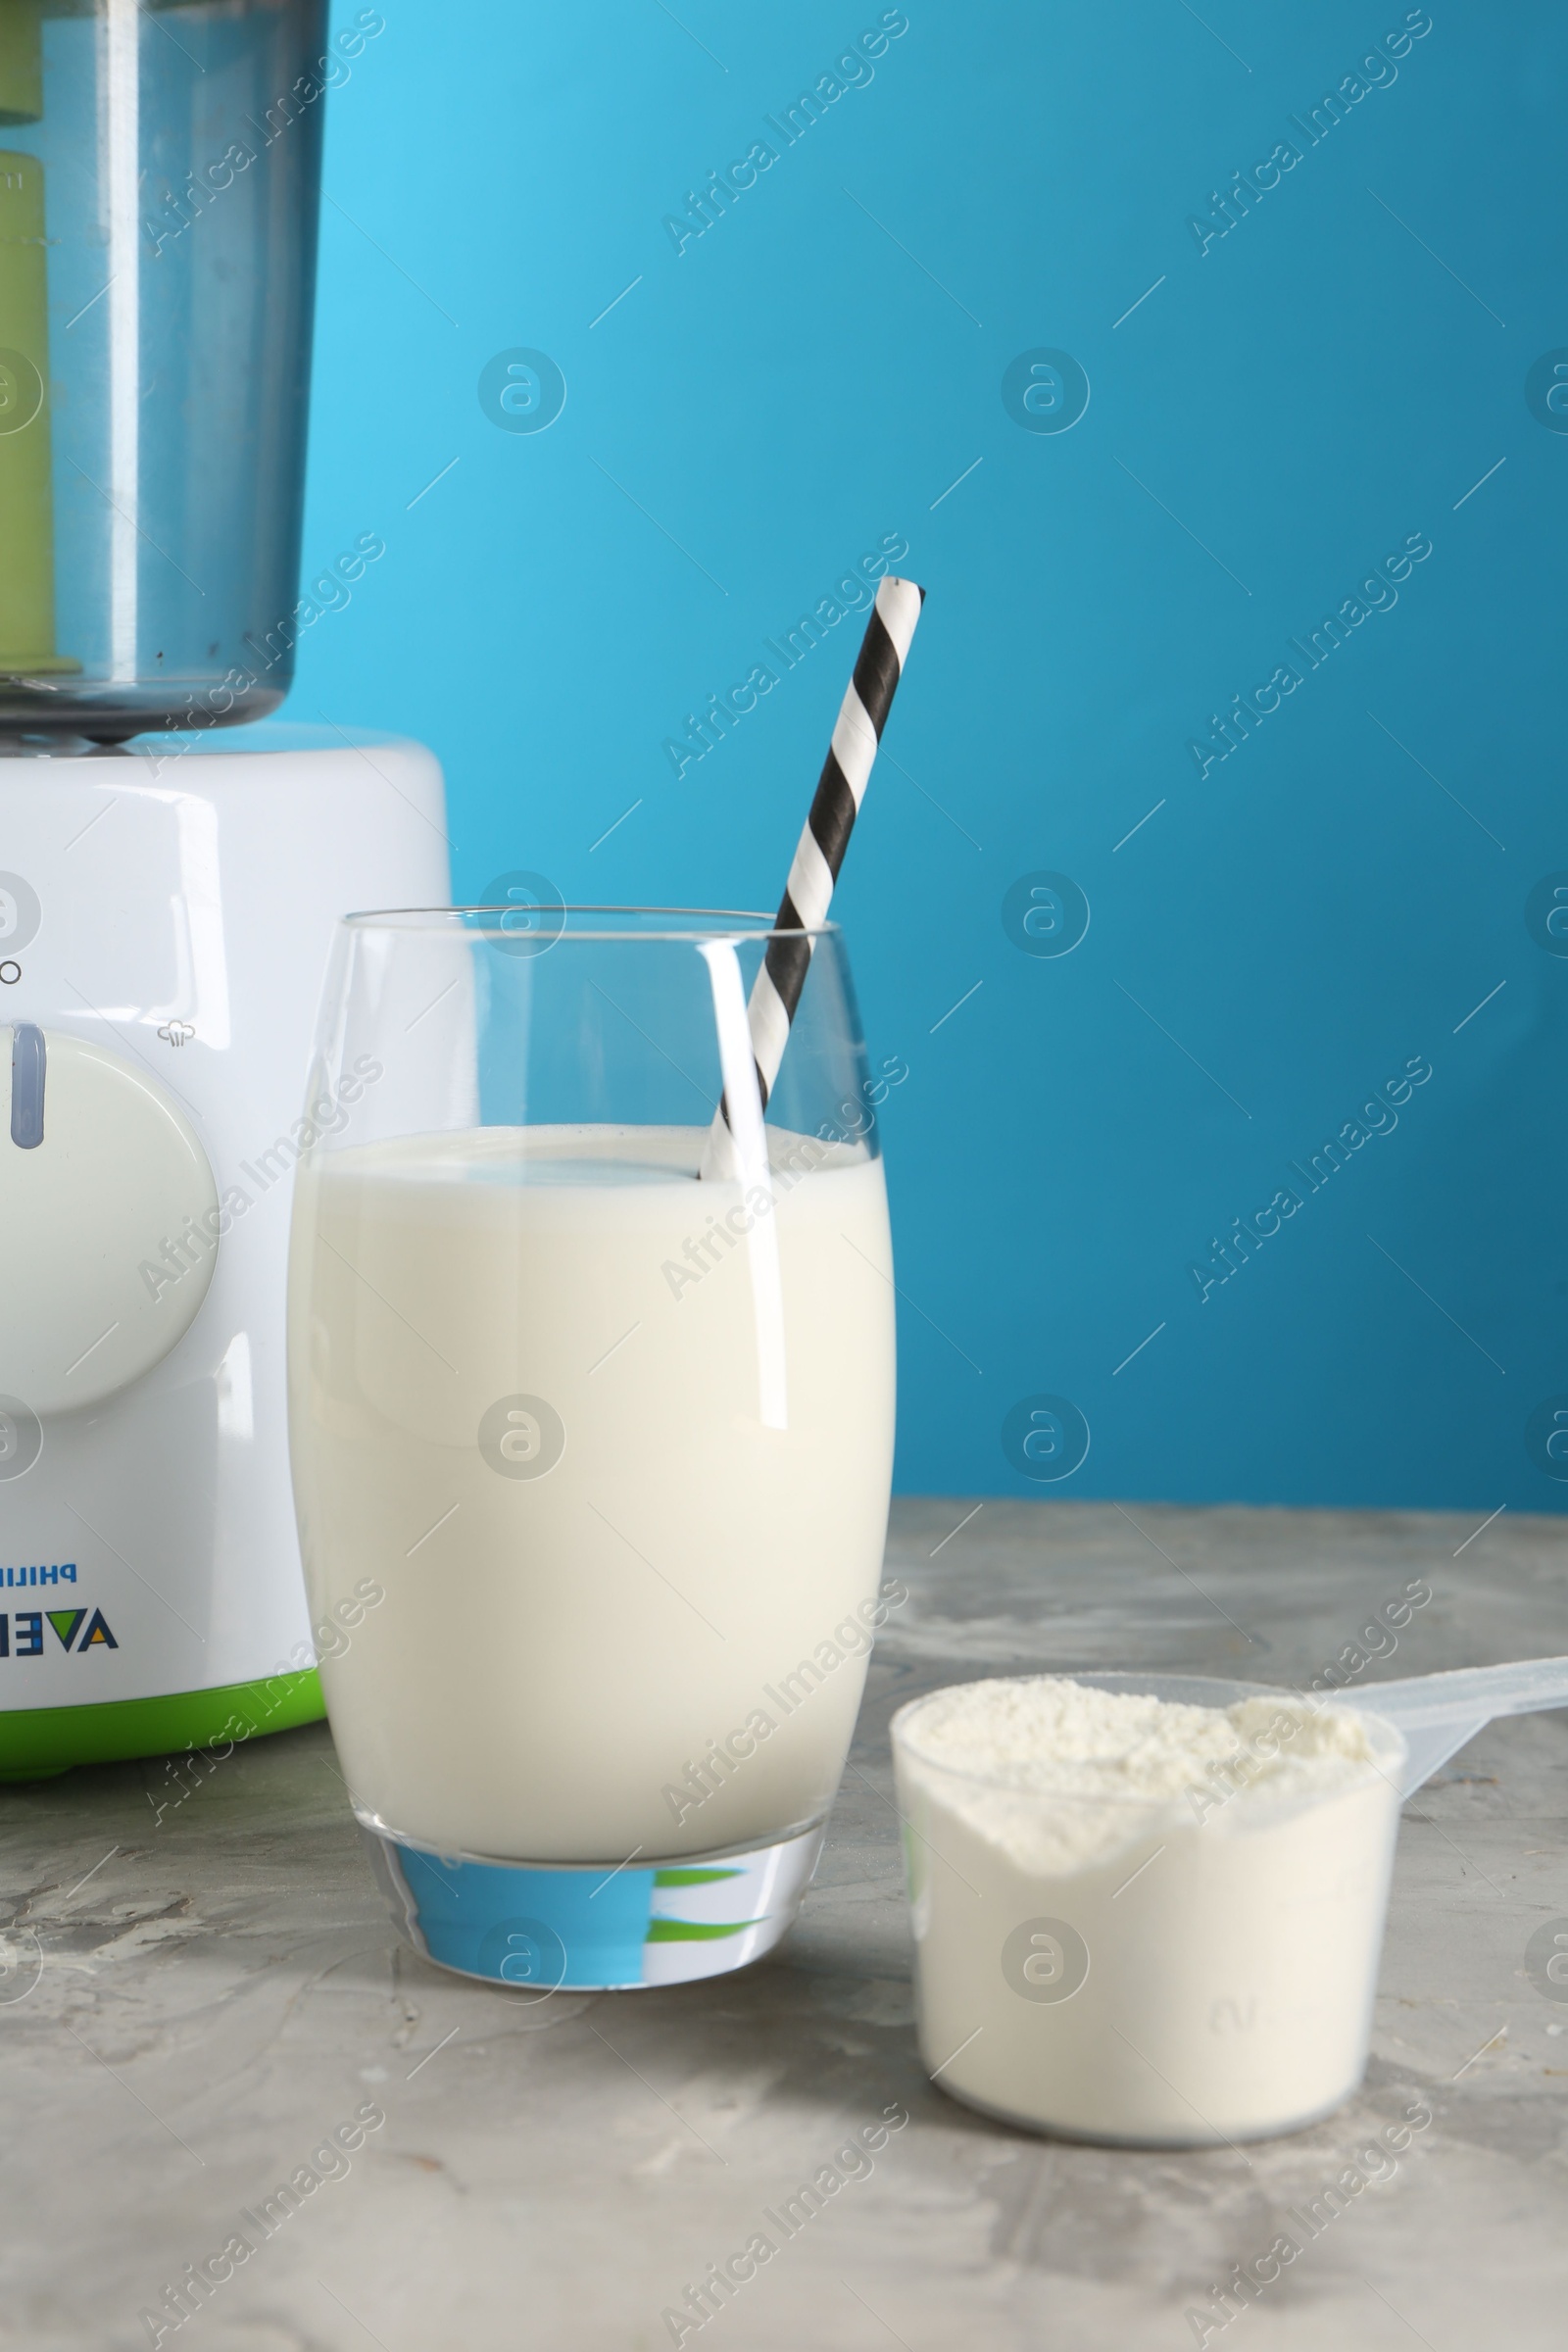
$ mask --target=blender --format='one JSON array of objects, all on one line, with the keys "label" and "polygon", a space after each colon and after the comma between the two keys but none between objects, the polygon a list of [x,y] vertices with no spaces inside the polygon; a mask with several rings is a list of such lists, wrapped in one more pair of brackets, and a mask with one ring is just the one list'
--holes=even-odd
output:
[{"label": "blender", "polygon": [[297,636],[386,552],[374,530],[359,534],[313,596],[299,596],[300,540],[323,101],[382,21],[368,10],[328,45],[323,0],[0,0],[0,1778],[30,1779],[81,1763],[216,1745],[317,1717],[322,1711],[289,1492],[283,1370],[285,1261],[293,1162],[322,1129],[342,1130],[382,1073],[369,1063],[301,1114],[316,1006],[335,920],[353,906],[444,903],[449,891],[441,770],[428,751],[398,739],[272,723],[235,741],[226,730],[273,711],[290,686]]}]

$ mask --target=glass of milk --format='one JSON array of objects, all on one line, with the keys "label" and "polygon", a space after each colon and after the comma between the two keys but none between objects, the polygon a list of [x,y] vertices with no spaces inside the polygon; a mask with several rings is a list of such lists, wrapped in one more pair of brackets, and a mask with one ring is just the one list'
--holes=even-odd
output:
[{"label": "glass of milk", "polygon": [[894,1297],[879,1109],[906,1065],[867,1065],[842,935],[823,927],[764,1117],[745,1006],[773,931],[766,916],[540,906],[524,886],[508,907],[358,914],[339,928],[298,1148],[288,1309],[290,1426],[297,1513],[330,1722],[353,1802],[400,1929],[442,1965],[529,1989],[667,1983],[734,1969],[777,1942],[808,1881],[853,1728],[876,1622],[894,1437]]},{"label": "glass of milk", "polygon": [[1403,1740],[1381,1718],[1256,1687],[1184,1676],[1028,1677],[953,1687],[906,1704],[893,1719],[893,1742],[912,1903],[921,2056],[940,2087],[998,2119],[1079,2139],[1151,2148],[1229,2144],[1296,2130],[1334,2110],[1356,2088],[1365,2066],[1398,1811]]}]

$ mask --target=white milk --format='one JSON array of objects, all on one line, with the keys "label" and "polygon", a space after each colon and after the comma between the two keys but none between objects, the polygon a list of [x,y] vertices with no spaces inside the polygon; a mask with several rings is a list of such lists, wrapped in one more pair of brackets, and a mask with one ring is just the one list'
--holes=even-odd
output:
[{"label": "white milk", "polygon": [[884,1545],[894,1422],[894,1298],[883,1169],[860,1151],[769,1134],[770,1149],[812,1172],[775,1177],[775,1204],[734,1183],[696,1181],[703,1130],[490,1127],[319,1153],[299,1169],[291,1275],[291,1444],[302,1544],[316,1624],[366,1578],[384,1591],[322,1669],[333,1734],[354,1798],[388,1828],[439,1848],[519,1860],[617,1862],[736,1847],[821,1818],[835,1790],[858,1707]]},{"label": "white milk", "polygon": [[1044,1677],[960,1686],[912,1704],[896,1719],[895,1741],[913,1898],[922,2058],[946,2090],[1004,2118],[1092,2138],[1182,2146],[1289,2130],[1340,2104],[1364,2070],[1397,1815],[1398,1738],[1351,1710],[1314,1710],[1285,1693],[1222,1708],[1178,1705]]}]

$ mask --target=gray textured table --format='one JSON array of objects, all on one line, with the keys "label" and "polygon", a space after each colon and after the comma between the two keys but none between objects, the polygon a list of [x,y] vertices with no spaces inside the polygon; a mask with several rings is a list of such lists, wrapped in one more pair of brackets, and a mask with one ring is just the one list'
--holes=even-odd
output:
[{"label": "gray textured table", "polygon": [[1524,1958],[1532,1931],[1568,1913],[1568,1715],[1494,1725],[1405,1809],[1370,2076],[1348,2110],[1298,2137],[1244,2151],[1144,2156],[1051,2143],[987,2124],[927,2085],[917,2061],[885,1723],[906,1695],[992,1670],[1166,1665],[1284,1684],[1310,1679],[1411,1579],[1433,1590],[1392,1655],[1359,1679],[1568,1649],[1568,1532],[1559,1521],[1499,1518],[1461,1549],[1473,1524],[1445,1517],[986,1503],[928,1500],[897,1506],[889,1567],[909,1589],[878,1643],[851,1768],[803,1920],[776,1957],[746,1973],[672,1991],[531,1999],[451,1979],[396,1947],[357,1840],[322,1727],[240,1748],[177,1805],[161,1764],[95,1770],[0,1796],[7,1956],[0,1970],[0,2049],[7,2148],[0,2339],[38,2352],[103,2352],[151,2340],[137,2314],[246,2225],[241,2221],[365,2106],[384,2117],[181,2330],[162,2340],[220,2352],[640,2352],[672,2341],[661,2315],[858,2129],[892,2109],[909,2122],[690,2343],[748,2352],[1182,2347],[1233,2263],[1252,2261],[1382,2126],[1424,2099],[1435,2121],[1213,2343],[1260,2352],[1560,2351],[1568,2327],[1568,2006],[1538,1989]]}]

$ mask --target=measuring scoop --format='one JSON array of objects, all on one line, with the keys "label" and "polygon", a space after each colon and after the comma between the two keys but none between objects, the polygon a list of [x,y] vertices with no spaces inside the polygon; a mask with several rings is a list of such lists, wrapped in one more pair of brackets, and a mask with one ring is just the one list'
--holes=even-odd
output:
[{"label": "measuring scoop", "polygon": [[1450,1671],[1369,1686],[1362,1690],[1334,1692],[1334,1702],[1380,1716],[1399,1730],[1409,1753],[1400,1792],[1407,1799],[1493,1719],[1568,1706],[1568,1658],[1560,1656]]}]

